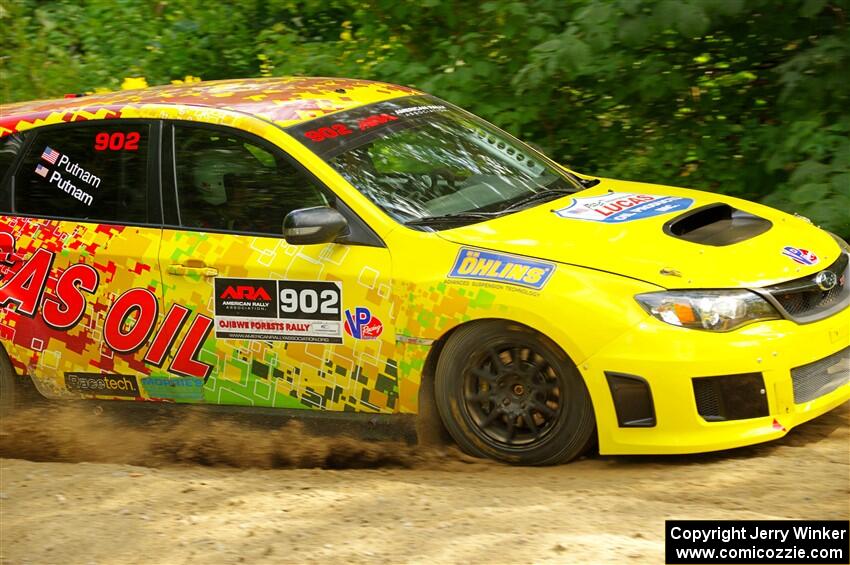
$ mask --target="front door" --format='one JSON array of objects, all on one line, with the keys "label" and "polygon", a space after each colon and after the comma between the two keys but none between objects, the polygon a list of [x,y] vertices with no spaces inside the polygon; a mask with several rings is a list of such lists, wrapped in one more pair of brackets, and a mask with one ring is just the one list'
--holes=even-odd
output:
[{"label": "front door", "polygon": [[165,228],[159,255],[165,305],[194,305],[198,315],[209,318],[209,327],[196,359],[207,369],[203,400],[210,403],[349,411],[390,412],[397,410],[396,368],[388,359],[392,357],[395,333],[390,321],[390,252],[377,240],[302,246],[289,245],[281,236],[283,219],[292,210],[315,206],[333,206],[348,215],[352,224],[358,221],[333,194],[278,148],[257,137],[235,129],[177,122],[167,124],[165,140],[172,150],[175,195],[165,198],[166,204],[174,200],[174,226]]}]

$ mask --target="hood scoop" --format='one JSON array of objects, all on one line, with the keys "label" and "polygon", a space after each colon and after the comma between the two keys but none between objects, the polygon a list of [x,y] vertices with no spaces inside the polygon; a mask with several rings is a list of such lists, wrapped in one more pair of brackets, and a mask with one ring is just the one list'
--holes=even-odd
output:
[{"label": "hood scoop", "polygon": [[680,215],[664,224],[664,232],[673,237],[695,243],[714,246],[726,246],[751,239],[769,230],[773,226],[770,221],[735,208],[727,204],[717,203],[700,207]]}]

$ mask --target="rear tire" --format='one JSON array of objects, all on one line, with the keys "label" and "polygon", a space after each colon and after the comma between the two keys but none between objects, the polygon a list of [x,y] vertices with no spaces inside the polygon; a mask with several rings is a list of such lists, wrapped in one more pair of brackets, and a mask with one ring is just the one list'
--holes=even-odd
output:
[{"label": "rear tire", "polygon": [[4,418],[8,416],[13,412],[16,401],[15,374],[10,362],[5,352],[0,348],[0,418]]},{"label": "rear tire", "polygon": [[436,402],[446,428],[462,449],[469,454],[521,465],[546,465],[566,462],[582,454],[595,435],[595,420],[591,401],[582,377],[573,363],[551,340],[524,326],[500,321],[482,321],[459,328],[449,339],[438,360],[435,383]]}]

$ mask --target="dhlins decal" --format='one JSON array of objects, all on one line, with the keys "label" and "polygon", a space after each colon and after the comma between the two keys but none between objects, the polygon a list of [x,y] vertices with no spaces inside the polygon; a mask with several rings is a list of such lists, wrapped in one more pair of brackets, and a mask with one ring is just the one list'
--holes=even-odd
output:
[{"label": "dhlins decal", "polygon": [[569,206],[553,211],[559,216],[564,218],[607,223],[619,223],[637,220],[687,209],[693,204],[694,200],[690,198],[629,193],[619,193],[614,192],[596,196],[575,198]]},{"label": "dhlins decal", "polygon": [[539,290],[543,288],[555,270],[555,265],[551,263],[514,255],[487,251],[464,247],[460,250],[448,278],[482,280],[510,284]]}]

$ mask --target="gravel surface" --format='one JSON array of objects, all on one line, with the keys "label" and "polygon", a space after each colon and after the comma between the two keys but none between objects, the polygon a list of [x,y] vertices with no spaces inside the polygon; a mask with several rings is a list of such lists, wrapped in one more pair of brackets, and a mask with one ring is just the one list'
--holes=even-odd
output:
[{"label": "gravel surface", "polygon": [[589,457],[562,467],[516,468],[472,460],[453,451],[422,450],[403,444],[312,437],[295,425],[282,430],[242,430],[225,424],[202,427],[191,419],[174,428],[137,430],[114,422],[70,414],[45,426],[42,412],[4,421],[0,440],[0,563],[135,563],[489,563],[662,563],[664,519],[848,519],[850,512],[850,403],[840,408],[792,431],[782,440],[754,447],[696,456],[656,457]]}]

